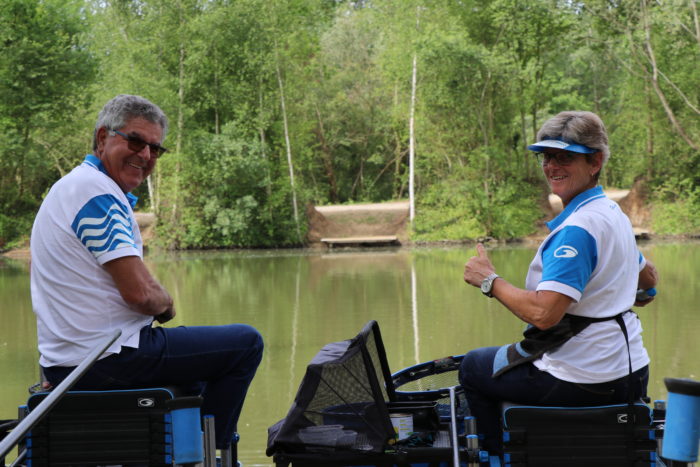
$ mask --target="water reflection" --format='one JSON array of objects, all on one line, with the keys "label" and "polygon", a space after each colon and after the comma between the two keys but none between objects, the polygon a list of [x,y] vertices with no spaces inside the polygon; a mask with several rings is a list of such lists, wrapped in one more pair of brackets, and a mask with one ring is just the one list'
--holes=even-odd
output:
[{"label": "water reflection", "polygon": [[[478,289],[466,286],[461,279],[464,262],[475,253],[472,247],[406,249],[311,251],[263,251],[150,254],[146,262],[174,296],[178,309],[177,318],[168,326],[221,324],[233,322],[249,323],[260,330],[267,344],[261,367],[251,387],[241,421],[241,458],[246,466],[272,464],[264,453],[268,427],[286,415],[309,361],[324,344],[353,337],[370,318],[379,321],[391,369],[395,371],[415,363],[461,353],[476,347],[509,343],[518,339],[524,325],[494,300],[485,299]],[[695,281],[700,260],[700,242],[690,243],[653,243],[641,245],[643,252],[655,262],[661,274],[658,298],[652,306],[637,310],[643,323],[645,344],[652,358],[650,392],[653,398],[665,398],[664,376],[700,378],[698,351],[700,287]],[[27,263],[0,259],[0,380],[0,419],[14,417],[17,405],[26,399],[26,388],[37,380],[37,359],[35,323],[30,303]],[[528,246],[496,248],[489,253],[500,275],[522,288],[527,267],[535,251]]]},{"label": "water reflection", "polygon": [[412,316],[413,341],[414,343],[414,359],[416,364],[420,363],[419,353],[420,355],[420,341],[418,329],[419,329],[418,320],[418,307],[416,294],[417,288],[415,265],[412,262],[411,267],[411,294]]}]

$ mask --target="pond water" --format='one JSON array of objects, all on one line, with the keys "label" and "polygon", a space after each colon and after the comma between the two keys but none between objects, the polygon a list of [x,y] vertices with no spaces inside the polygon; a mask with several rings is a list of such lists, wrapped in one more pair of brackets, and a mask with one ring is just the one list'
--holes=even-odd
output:
[{"label": "pond water", "polygon": [[[179,314],[170,325],[206,325],[242,322],[259,328],[267,343],[264,358],[249,393],[239,426],[241,434],[240,457],[245,466],[272,465],[265,455],[267,428],[286,415],[309,361],[324,344],[353,337],[369,319],[379,321],[392,372],[419,362],[463,353],[474,347],[504,344],[518,340],[524,325],[502,306],[461,281],[464,262],[475,253],[473,246],[321,251],[297,250],[149,254],[145,261],[174,297]],[[665,399],[664,376],[700,378],[700,286],[696,281],[700,264],[700,242],[657,242],[640,244],[641,251],[655,263],[660,273],[659,295],[652,305],[637,310],[644,327],[644,341],[652,359],[650,389],[651,399]],[[17,406],[26,400],[27,388],[38,380],[35,322],[30,303],[28,263],[0,258],[0,419],[16,417]],[[535,246],[499,246],[489,252],[499,274],[522,288],[528,265],[535,251]]]}]

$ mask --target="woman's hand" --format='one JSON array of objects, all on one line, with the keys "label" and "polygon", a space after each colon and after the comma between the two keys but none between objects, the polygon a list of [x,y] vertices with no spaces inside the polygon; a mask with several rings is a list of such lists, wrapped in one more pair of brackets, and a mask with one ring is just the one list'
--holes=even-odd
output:
[{"label": "woman's hand", "polygon": [[[552,291],[532,291],[517,288],[501,277],[495,280],[492,292],[494,297],[516,316],[526,322],[544,330],[557,324],[565,314],[566,310],[573,300],[564,294]],[[496,271],[489,258],[483,244],[479,243],[476,248],[477,256],[471,257],[465,265],[464,274],[464,281],[479,288],[484,278]]]},{"label": "woman's hand", "polygon": [[482,243],[478,243],[476,247],[477,252],[477,256],[471,257],[465,265],[464,274],[464,281],[476,287],[480,287],[483,280],[489,275],[495,272],[495,268],[489,259],[485,248]]}]

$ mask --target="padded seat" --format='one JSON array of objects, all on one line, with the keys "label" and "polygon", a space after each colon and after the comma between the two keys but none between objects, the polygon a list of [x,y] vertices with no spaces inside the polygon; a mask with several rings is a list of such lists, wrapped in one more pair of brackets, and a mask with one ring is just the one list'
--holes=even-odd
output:
[{"label": "padded seat", "polygon": [[629,424],[628,404],[591,407],[546,407],[517,405],[512,403],[503,403],[502,410],[504,453],[504,464],[511,467],[530,466],[593,466],[598,467],[643,466],[656,465],[656,448],[655,429],[652,423],[652,411],[642,402],[632,405],[632,425]]},{"label": "padded seat", "polygon": [[[187,465],[203,461],[203,438],[199,410],[202,399],[198,397],[176,397],[173,389],[165,388],[101,391],[75,391],[66,393],[46,417],[29,432],[26,439],[28,465],[33,467],[50,466],[140,465],[161,466],[176,464]],[[39,393],[31,396],[26,405],[30,412],[50,393]]]}]

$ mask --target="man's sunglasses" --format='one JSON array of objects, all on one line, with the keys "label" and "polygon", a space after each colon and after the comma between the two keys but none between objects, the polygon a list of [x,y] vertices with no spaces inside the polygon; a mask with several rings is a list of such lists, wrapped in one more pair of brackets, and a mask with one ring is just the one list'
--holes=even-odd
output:
[{"label": "man's sunglasses", "polygon": [[145,146],[149,147],[150,153],[154,158],[158,158],[168,150],[158,144],[153,143],[149,143],[145,141],[139,137],[134,135],[129,135],[124,133],[117,130],[108,130],[113,134],[117,134],[127,140],[127,145],[129,149],[135,152],[141,152]]}]

